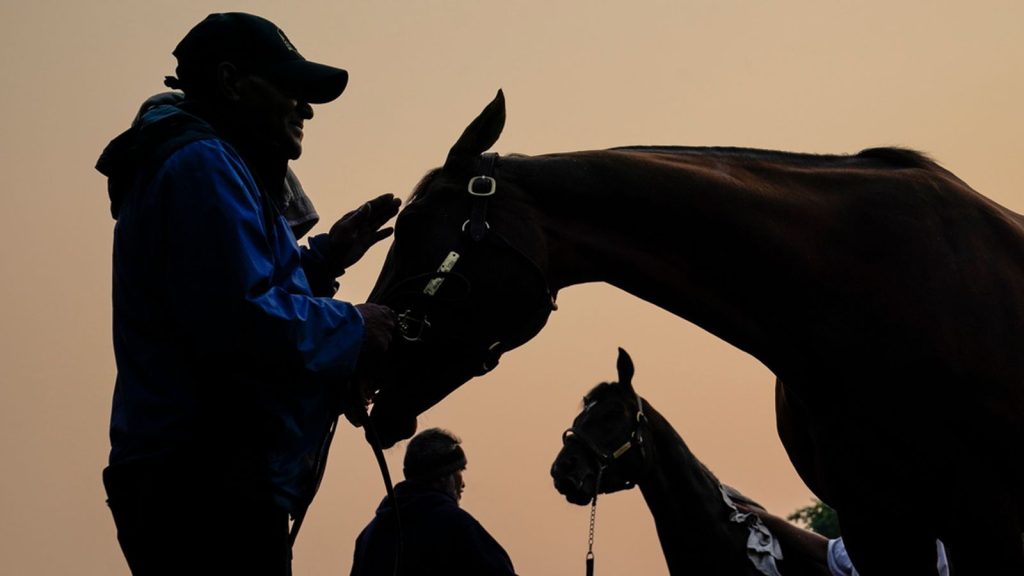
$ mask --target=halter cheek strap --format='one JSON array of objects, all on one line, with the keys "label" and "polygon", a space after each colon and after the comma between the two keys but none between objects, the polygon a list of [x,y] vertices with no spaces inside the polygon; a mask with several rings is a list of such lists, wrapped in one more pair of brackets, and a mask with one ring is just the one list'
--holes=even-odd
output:
[{"label": "halter cheek strap", "polygon": [[[481,174],[470,179],[467,187],[467,191],[473,199],[468,222],[470,236],[474,242],[480,242],[490,227],[486,220],[488,204],[488,199],[496,193],[497,185],[494,175],[495,166],[498,155],[493,153],[481,155]],[[463,229],[467,228],[464,223]]]},{"label": "halter cheek strap", "polygon": [[[475,245],[485,239],[491,228],[487,220],[488,200],[497,193],[497,183],[494,175],[498,154],[491,153],[480,156],[480,174],[471,178],[467,185],[467,191],[471,199],[469,218],[462,224],[462,230]],[[435,271],[403,280],[399,286],[427,278],[419,296],[423,303],[429,305],[444,283],[452,277],[466,283],[467,292],[472,288],[469,279],[453,271],[462,256],[459,251],[465,248],[461,240],[456,248],[448,253]],[[425,309],[415,310],[409,307],[398,315],[398,333],[408,342],[422,342],[432,326]],[[471,355],[477,358],[478,376],[495,369],[502,354],[507,348],[516,344],[516,335],[507,336],[503,340],[481,345],[467,346],[472,349]],[[555,300],[543,272],[532,259],[507,241],[501,234],[494,233],[495,238],[528,262],[538,275],[544,291],[544,301],[537,314],[526,318],[531,321],[529,328],[534,329],[536,322],[543,322],[551,311],[556,309]],[[448,338],[454,341],[460,339]]]}]

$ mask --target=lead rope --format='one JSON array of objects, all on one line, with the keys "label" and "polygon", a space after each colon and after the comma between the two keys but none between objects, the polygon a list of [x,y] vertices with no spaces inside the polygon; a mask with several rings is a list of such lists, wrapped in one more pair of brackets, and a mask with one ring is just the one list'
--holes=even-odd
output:
[{"label": "lead rope", "polygon": [[586,556],[586,576],[594,576],[594,558],[593,548],[595,528],[597,499],[599,491],[602,475],[605,467],[601,466],[598,471],[597,480],[595,486],[595,492],[591,507],[590,518],[588,541],[588,550]]},{"label": "lead rope", "polygon": [[363,424],[365,427],[386,488],[387,495],[393,504],[396,528],[396,549],[393,572],[394,576],[398,576],[400,569],[400,561],[403,549],[403,533],[399,510],[400,506],[394,489],[388,468],[379,439],[368,413],[364,412]]}]

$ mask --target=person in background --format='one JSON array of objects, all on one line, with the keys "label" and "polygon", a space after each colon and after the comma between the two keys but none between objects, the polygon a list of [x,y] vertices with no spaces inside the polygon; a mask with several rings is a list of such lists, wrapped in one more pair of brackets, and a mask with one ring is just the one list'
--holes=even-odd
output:
[{"label": "person in background", "polygon": [[96,166],[107,178],[114,226],[113,257],[113,337],[117,372],[110,425],[111,453],[103,478],[121,549],[133,574],[290,574],[293,539],[319,484],[339,413],[364,409],[364,399],[353,383],[355,371],[365,369],[388,348],[395,321],[391,309],[373,304],[354,304],[334,299],[338,278],[372,246],[392,233],[384,225],[398,212],[399,201],[389,194],[370,200],[300,247],[297,242],[319,218],[287,163],[300,157],[305,126],[314,116],[312,105],[336,100],[348,83],[347,71],[306,60],[278,27],[264,18],[244,13],[212,14],[190,30],[174,51],[178,69],[164,83],[184,93],[158,95],[145,103],[132,127],[108,144]]},{"label": "person in background", "polygon": [[[356,539],[351,576],[381,576],[394,574],[397,560],[400,574],[410,575],[463,574],[481,576],[514,575],[513,565],[506,551],[470,514],[460,507],[461,496],[465,487],[464,474],[467,462],[460,439],[450,432],[439,428],[431,428],[416,435],[410,440],[405,453],[403,471],[405,480],[395,486],[401,535],[396,525],[395,504],[388,496],[381,502],[374,517]],[[399,537],[402,543],[400,554],[398,550]]]}]

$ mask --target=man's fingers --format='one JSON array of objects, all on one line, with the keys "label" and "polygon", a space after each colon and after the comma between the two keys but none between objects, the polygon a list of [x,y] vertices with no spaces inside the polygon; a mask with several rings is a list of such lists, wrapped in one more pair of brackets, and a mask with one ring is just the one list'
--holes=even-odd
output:
[{"label": "man's fingers", "polygon": [[345,215],[342,220],[356,219],[361,225],[377,229],[397,214],[402,202],[389,193],[377,197],[364,203],[359,207]]},{"label": "man's fingers", "polygon": [[381,223],[377,227],[396,215],[402,202],[392,194],[388,193],[380,196],[366,203],[370,206],[370,214],[372,214],[374,220]]},{"label": "man's fingers", "polygon": [[397,200],[392,193],[384,193],[373,199],[369,201],[372,204],[382,205],[393,202],[395,200]]},{"label": "man's fingers", "polygon": [[358,221],[358,226],[375,230],[385,224],[397,215],[400,205],[400,201],[396,198],[392,198],[387,202],[381,201],[381,197],[363,204],[352,216]]}]

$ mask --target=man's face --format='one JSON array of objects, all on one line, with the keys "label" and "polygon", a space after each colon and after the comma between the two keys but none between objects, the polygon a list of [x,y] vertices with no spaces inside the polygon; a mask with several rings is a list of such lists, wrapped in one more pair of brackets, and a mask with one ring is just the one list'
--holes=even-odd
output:
[{"label": "man's face", "polygon": [[463,475],[464,469],[439,478],[434,486],[439,488],[453,497],[457,503],[461,501],[461,497],[465,486]]},{"label": "man's face", "polygon": [[287,159],[294,160],[301,156],[304,122],[314,117],[312,107],[307,103],[296,100],[265,78],[254,74],[247,74],[238,81],[238,105],[245,124],[243,128],[254,141],[268,147],[273,151],[279,151]]},{"label": "man's face", "polygon": [[464,470],[460,470],[453,473],[453,478],[455,497],[457,501],[461,501],[461,497],[465,486],[463,475]]}]

